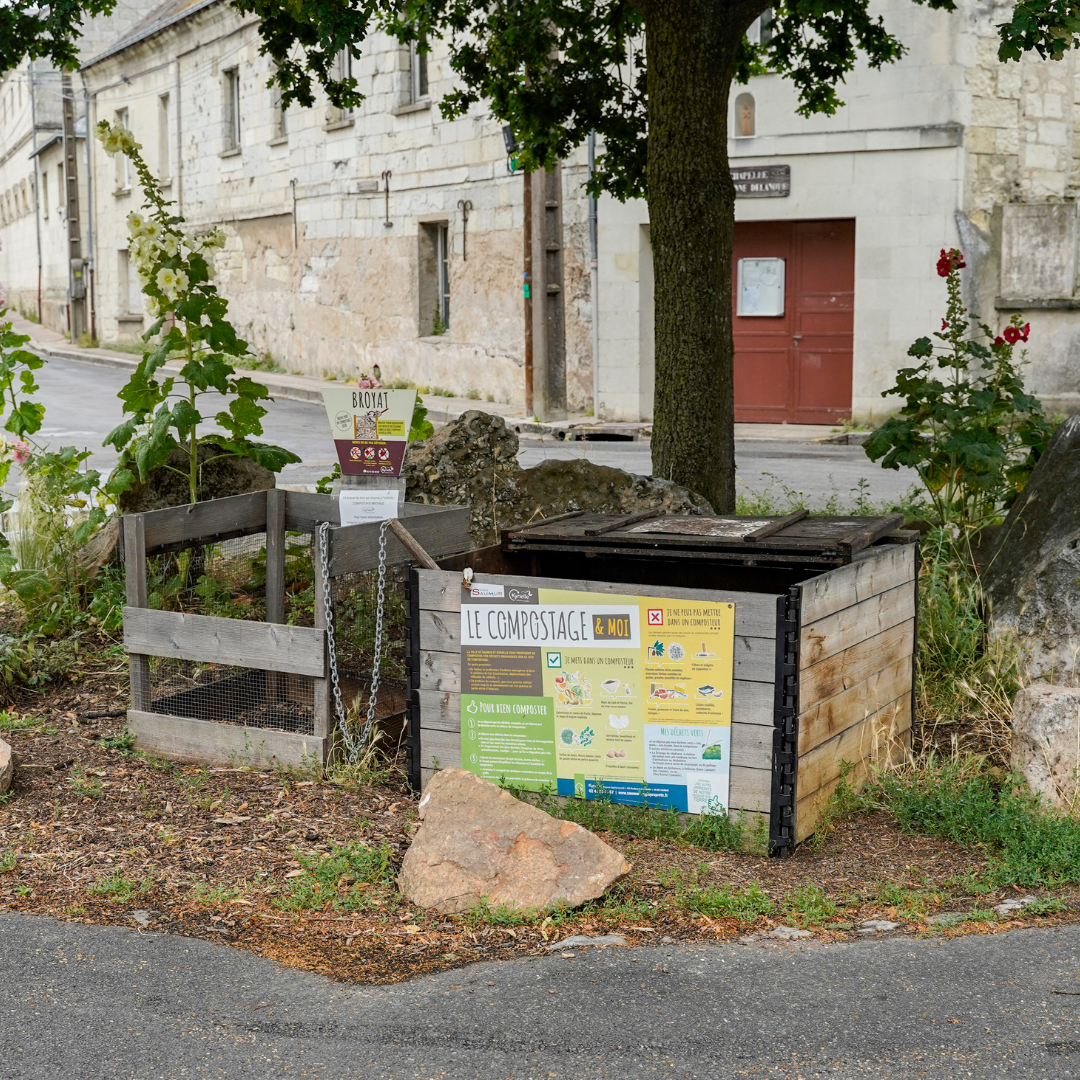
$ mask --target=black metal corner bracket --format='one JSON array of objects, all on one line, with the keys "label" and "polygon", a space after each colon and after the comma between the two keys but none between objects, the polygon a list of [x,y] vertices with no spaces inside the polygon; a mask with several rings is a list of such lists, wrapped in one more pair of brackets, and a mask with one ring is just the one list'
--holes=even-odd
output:
[{"label": "black metal corner bracket", "polygon": [[409,782],[412,789],[418,793],[422,785],[421,762],[421,713],[419,693],[420,665],[419,630],[419,580],[417,566],[411,566],[406,580],[407,640],[406,675],[407,686],[406,695],[407,765]]},{"label": "black metal corner bracket", "polygon": [[796,815],[798,752],[798,683],[801,586],[793,585],[777,601],[776,660],[774,717],[769,840],[770,854],[777,856],[789,854],[794,848],[796,840]]}]

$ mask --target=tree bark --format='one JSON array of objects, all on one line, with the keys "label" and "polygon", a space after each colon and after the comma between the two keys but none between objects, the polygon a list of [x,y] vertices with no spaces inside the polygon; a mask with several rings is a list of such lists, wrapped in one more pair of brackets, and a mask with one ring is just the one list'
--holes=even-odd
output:
[{"label": "tree bark", "polygon": [[731,512],[735,500],[733,357],[731,275],[735,193],[727,158],[728,102],[737,49],[749,24],[766,6],[756,0],[740,3],[723,0],[646,0],[642,5],[646,28],[648,110],[647,186],[655,287],[655,396],[652,453],[654,473],[704,495],[718,512]]}]

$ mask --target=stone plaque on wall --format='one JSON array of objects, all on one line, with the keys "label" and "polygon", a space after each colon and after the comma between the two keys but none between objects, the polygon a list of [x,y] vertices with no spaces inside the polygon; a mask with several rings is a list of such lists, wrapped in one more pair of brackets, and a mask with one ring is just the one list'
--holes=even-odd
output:
[{"label": "stone plaque on wall", "polygon": [[730,168],[735,187],[736,198],[753,198],[786,197],[790,195],[791,184],[790,165],[769,165],[765,166],[737,166]]},{"label": "stone plaque on wall", "polygon": [[1002,209],[1001,277],[1000,289],[1002,297],[1038,300],[1070,298],[1074,295],[1077,272],[1077,211],[1075,203],[1058,202],[1041,204],[1006,203]]}]

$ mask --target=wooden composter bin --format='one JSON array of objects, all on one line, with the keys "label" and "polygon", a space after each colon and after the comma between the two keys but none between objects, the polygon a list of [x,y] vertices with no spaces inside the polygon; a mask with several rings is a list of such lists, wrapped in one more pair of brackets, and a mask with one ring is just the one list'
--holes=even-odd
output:
[{"label": "wooden composter bin", "polygon": [[898,530],[903,517],[809,517],[803,512],[780,518],[568,515],[504,533],[500,545],[439,560],[440,570],[415,570],[411,613],[409,717],[411,782],[420,789],[437,768],[460,764],[460,620],[463,568],[472,568],[476,584],[505,582],[542,588],[734,602],[735,644],[730,762],[729,811],[745,815],[767,815],[772,851],[781,854],[812,834],[847,762],[854,781],[866,776],[872,764],[900,759],[910,745],[917,610],[918,534]]},{"label": "wooden composter bin", "polygon": [[[327,642],[327,612],[333,600],[324,587],[322,556],[314,537],[321,522],[329,522],[327,577],[340,588],[346,576],[366,573],[378,567],[379,523],[339,526],[338,500],[332,496],[274,489],[123,517],[127,604],[124,610],[124,641],[130,657],[131,706],[127,719],[137,747],[165,757],[211,764],[300,767],[325,763],[332,746],[334,722]],[[200,614],[149,606],[147,557],[193,552],[203,565],[217,552],[242,539],[237,561],[264,571],[265,619]],[[434,554],[460,551],[468,545],[468,508],[403,504],[403,522],[423,547]],[[314,625],[285,624],[287,549],[310,551]],[[397,566],[414,558],[391,532],[386,537],[387,566]],[[184,685],[178,688],[156,675],[166,663],[188,663]],[[188,578],[199,572],[186,563]]]}]

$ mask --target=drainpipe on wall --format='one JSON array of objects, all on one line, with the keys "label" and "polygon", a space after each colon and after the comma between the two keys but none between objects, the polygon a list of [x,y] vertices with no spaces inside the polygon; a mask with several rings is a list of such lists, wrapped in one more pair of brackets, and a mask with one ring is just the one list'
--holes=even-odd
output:
[{"label": "drainpipe on wall", "polygon": [[[589,226],[591,315],[593,406],[593,417],[598,421],[600,406],[599,383],[599,338],[598,315],[598,233],[597,198],[590,193],[588,200],[588,222]],[[587,138],[588,162],[588,176],[591,184],[595,168],[595,157],[596,141],[595,132],[590,132]]]},{"label": "drainpipe on wall", "polygon": [[[96,272],[95,255],[96,247],[95,238],[96,222],[92,161],[92,153],[93,131],[91,123],[91,100],[87,89],[84,72],[80,70],[80,77],[83,89],[85,130],[85,161],[87,177],[87,197],[88,215],[87,238],[87,264],[90,312],[90,334],[93,341],[97,342],[96,323],[96,297],[95,282]],[[96,117],[96,107],[94,113]]]},{"label": "drainpipe on wall", "polygon": [[39,172],[41,162],[37,159],[38,139],[38,131],[36,121],[36,101],[33,60],[28,66],[31,107],[33,150],[32,159],[34,163],[34,183],[35,217],[37,248],[37,308],[38,324],[42,324],[43,315],[42,308],[42,277],[43,271],[42,256],[41,219],[39,200],[39,187],[40,183]]}]

